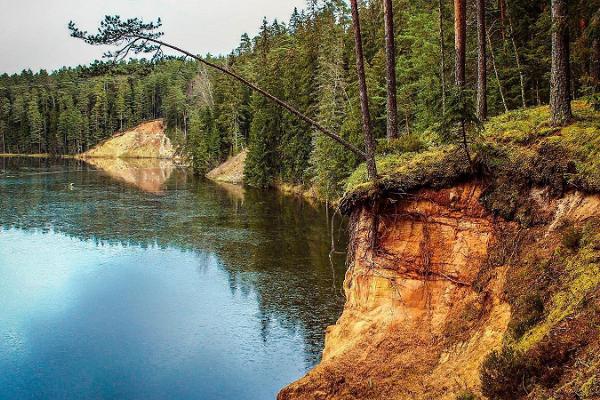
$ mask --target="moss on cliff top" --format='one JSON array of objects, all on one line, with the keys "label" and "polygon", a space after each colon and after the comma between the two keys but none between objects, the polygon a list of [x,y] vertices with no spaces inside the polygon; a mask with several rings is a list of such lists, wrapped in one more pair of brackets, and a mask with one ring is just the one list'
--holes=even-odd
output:
[{"label": "moss on cliff top", "polygon": [[[376,159],[380,178],[376,185],[368,181],[365,166],[361,165],[349,178],[346,187],[346,192],[341,201],[342,210],[347,212],[376,195],[385,196],[400,195],[424,187],[438,188],[451,185],[462,179],[475,175],[487,176],[498,183],[504,196],[521,191],[524,186],[548,186],[555,195],[569,189],[577,189],[587,192],[600,192],[600,115],[586,101],[575,101],[573,105],[575,119],[573,123],[563,128],[551,127],[549,108],[545,106],[511,112],[491,119],[485,126],[481,135],[473,147],[477,169],[472,171],[460,147],[450,144],[441,144],[434,136],[429,145],[417,147],[415,151],[381,155]],[[514,217],[516,206],[513,199],[490,196],[487,200],[491,209],[508,218]],[[507,191],[506,183],[514,187]]]}]

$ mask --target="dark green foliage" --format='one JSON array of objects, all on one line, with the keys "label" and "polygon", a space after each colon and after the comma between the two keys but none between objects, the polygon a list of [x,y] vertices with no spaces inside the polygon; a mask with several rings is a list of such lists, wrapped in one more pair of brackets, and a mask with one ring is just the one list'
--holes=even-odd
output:
[{"label": "dark green foliage", "polygon": [[116,45],[120,48],[115,51],[105,53],[105,57],[109,58],[113,58],[118,61],[125,59],[130,54],[135,54],[156,52],[158,57],[162,55],[160,45],[146,40],[138,40],[134,38],[142,37],[146,39],[158,39],[163,36],[163,32],[157,31],[162,25],[160,18],[155,22],[146,23],[137,18],[130,18],[126,20],[122,20],[120,16],[116,15],[112,16],[107,15],[101,23],[98,33],[90,35],[88,32],[80,30],[73,21],[69,21],[68,28],[72,37],[82,39],[87,43],[93,45]]},{"label": "dark green foliage", "polygon": [[474,165],[469,148],[474,141],[481,128],[481,122],[478,118],[473,99],[473,93],[457,86],[448,92],[446,103],[446,111],[443,117],[440,127],[440,135],[443,141],[447,143],[458,143],[462,148],[470,165]]},{"label": "dark green foliage", "polygon": [[517,339],[521,338],[525,333],[537,323],[543,319],[544,315],[544,303],[540,293],[531,293],[521,298],[518,298],[516,303],[512,305],[513,307],[513,318],[509,324],[509,328],[514,338]]},{"label": "dark green foliage", "polygon": [[494,351],[486,358],[481,368],[482,394],[491,400],[509,400],[518,399],[527,394],[537,367],[530,364],[530,361],[523,353],[517,352],[505,346],[501,351]]},{"label": "dark green foliage", "polygon": [[596,93],[594,94],[593,94],[588,97],[588,101],[590,105],[595,111],[599,111],[600,113],[600,93]]},{"label": "dark green foliage", "polygon": [[476,400],[478,399],[476,395],[471,392],[466,391],[458,395],[457,394],[456,400]]},{"label": "dark green foliage", "polygon": [[119,63],[108,69],[104,63],[96,63],[91,66],[60,70],[51,74],[41,71],[36,74],[26,71],[19,75],[0,75],[0,132],[4,135],[0,144],[0,152],[13,153],[37,153],[70,154],[82,152],[118,131],[132,127],[145,120],[164,117],[168,124],[169,133],[174,137],[185,137],[189,122],[189,110],[201,104],[193,95],[186,95],[187,84],[198,74],[198,66],[194,63],[172,60],[165,61],[152,65],[143,60]]},{"label": "dark green foliage", "polygon": [[411,152],[417,152],[425,149],[425,145],[422,138],[418,135],[414,134],[407,134],[400,137],[396,139],[387,140],[387,139],[379,141],[377,147],[377,153],[386,155],[393,154],[397,154]]},{"label": "dark green foliage", "polygon": [[567,227],[564,231],[562,235],[561,242],[564,247],[570,250],[577,250],[580,246],[583,235],[583,231],[576,227]]},{"label": "dark green foliage", "polygon": [[[158,46],[141,41],[108,55],[117,60],[116,64],[96,62],[88,66],[61,70],[53,73],[24,71],[21,75],[0,75],[0,152],[70,153],[85,150],[118,130],[125,129],[147,119],[166,118],[169,136],[195,159],[193,163],[200,173],[245,148],[249,148],[247,175],[249,183],[263,187],[278,181],[315,186],[324,197],[335,198],[343,192],[348,178],[360,162],[355,155],[280,109],[258,99],[247,89],[225,76],[205,71],[194,64],[167,57],[156,63],[146,61],[118,62],[127,55],[148,52],[161,56]],[[295,10],[288,23],[264,20],[257,36],[242,35],[239,46],[226,56],[204,58],[231,69],[290,104],[357,147],[362,147],[354,53],[348,5],[342,0],[310,1],[307,10]],[[449,91],[445,116],[441,110],[440,43],[438,35],[437,2],[394,0],[398,81],[397,90],[401,139],[397,142],[385,143],[385,63],[382,3],[376,1],[360,2],[366,70],[374,131],[380,142],[379,153],[387,157],[422,150],[423,132],[439,129],[442,141],[460,144],[465,159],[465,150],[476,153],[473,146],[478,132],[471,91],[476,81],[474,52],[467,55],[466,88],[464,92]],[[488,2],[487,16],[498,79],[489,61],[489,107],[491,116],[505,112],[500,89],[510,110],[522,107],[520,78],[512,43],[514,39],[523,73],[526,105],[547,103],[549,99],[550,45],[551,22],[548,2],[515,0],[508,3],[508,19],[501,25],[496,2]],[[595,84],[592,80],[590,41],[598,38],[599,0],[576,1],[570,16],[574,93],[576,97]],[[160,22],[145,23],[137,19],[126,20],[107,16],[98,34],[90,36],[71,25],[72,34],[94,44],[115,42],[124,36],[139,35],[160,39]],[[453,36],[451,3],[444,2],[445,51],[446,61],[445,82],[452,82]],[[565,171],[562,164],[558,170],[538,168],[535,172],[552,174],[553,184],[560,186],[559,177]],[[468,48],[475,48],[475,29],[469,29]],[[549,148],[544,157],[552,158],[564,148]],[[580,20],[588,21],[587,29],[579,31]],[[502,214],[516,214],[513,206]],[[504,197],[511,197],[515,190],[506,192]]]}]

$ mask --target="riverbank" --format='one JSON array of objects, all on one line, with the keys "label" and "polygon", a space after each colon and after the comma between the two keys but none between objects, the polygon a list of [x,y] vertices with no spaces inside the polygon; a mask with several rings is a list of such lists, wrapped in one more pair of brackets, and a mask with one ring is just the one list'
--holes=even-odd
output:
[{"label": "riverbank", "polygon": [[278,399],[383,399],[570,398],[593,399],[600,395],[600,339],[595,332],[600,321],[600,190],[600,115],[583,102],[574,102],[576,121],[562,129],[550,126],[548,107],[523,110],[492,119],[486,126],[476,157],[475,171],[459,148],[447,144],[407,153],[384,156],[379,159],[380,180],[376,186],[367,180],[364,165],[351,177],[339,208],[350,217],[349,269],[344,284],[346,299],[343,315],[335,325],[328,328],[322,362],[304,378],[282,390]]},{"label": "riverbank", "polygon": [[29,153],[0,153],[0,157],[7,158],[54,158],[58,159],[62,158],[67,159],[72,159],[77,157],[74,155],[61,155],[45,153],[27,154]]},{"label": "riverbank", "polygon": [[[236,185],[242,187],[244,184],[244,174],[245,162],[248,151],[243,149],[243,151],[227,160],[206,174],[205,177],[215,182]],[[295,185],[279,181],[271,186],[284,194],[302,198],[311,203],[323,203],[332,204],[322,197],[314,187],[308,187],[304,185]]]}]

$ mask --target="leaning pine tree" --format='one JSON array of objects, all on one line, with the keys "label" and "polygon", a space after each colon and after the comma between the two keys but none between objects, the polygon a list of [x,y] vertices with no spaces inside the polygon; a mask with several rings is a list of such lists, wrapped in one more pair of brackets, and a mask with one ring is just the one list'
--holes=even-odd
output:
[{"label": "leaning pine tree", "polygon": [[339,143],[362,159],[366,159],[368,164],[374,164],[374,152],[365,152],[296,109],[292,106],[254,84],[236,73],[225,67],[204,59],[192,53],[174,45],[164,42],[161,38],[164,33],[158,30],[162,25],[160,18],[155,22],[146,23],[137,18],[123,20],[118,16],[106,16],[101,23],[97,33],[93,34],[81,30],[71,21],[68,26],[72,36],[92,45],[109,45],[119,47],[116,51],[105,53],[105,57],[110,58],[116,61],[124,60],[129,54],[154,53],[153,62],[163,56],[162,48],[169,48],[221,72],[236,80],[289,112],[327,136]]}]

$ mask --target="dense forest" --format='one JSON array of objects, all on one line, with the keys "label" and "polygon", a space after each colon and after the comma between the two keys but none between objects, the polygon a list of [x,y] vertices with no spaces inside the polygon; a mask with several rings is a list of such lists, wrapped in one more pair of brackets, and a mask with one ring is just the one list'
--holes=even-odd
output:
[{"label": "dense forest", "polygon": [[[166,118],[169,134],[191,158],[197,171],[203,172],[247,147],[246,182],[254,186],[267,186],[278,181],[316,186],[325,197],[339,193],[345,179],[361,160],[354,154],[268,100],[218,72],[208,71],[193,61],[171,58],[155,63],[138,59],[113,65],[99,61],[87,67],[67,68],[49,74],[44,71],[0,76],[0,153],[46,152],[60,154],[81,152],[115,132],[147,119]],[[469,102],[477,103],[480,119],[514,109],[544,104],[550,102],[553,22],[550,1],[501,0],[493,1],[422,1],[394,0],[394,35],[399,139],[394,138],[387,120],[386,40],[383,1],[359,2],[366,78],[372,125],[379,153],[420,146],[422,142],[440,140],[437,134],[453,104],[454,81],[464,83]],[[359,147],[363,147],[361,116],[350,8],[344,0],[309,1],[303,11],[294,10],[289,22],[263,20],[257,36],[242,35],[240,46],[226,56],[208,58],[238,73]],[[571,99],[595,93],[600,79],[600,1],[569,1],[568,20],[564,31],[572,68],[569,72]],[[459,2],[464,8],[465,71],[455,71],[455,8]],[[486,104],[475,94],[483,70],[487,73]]]}]

